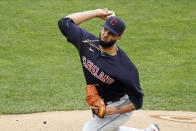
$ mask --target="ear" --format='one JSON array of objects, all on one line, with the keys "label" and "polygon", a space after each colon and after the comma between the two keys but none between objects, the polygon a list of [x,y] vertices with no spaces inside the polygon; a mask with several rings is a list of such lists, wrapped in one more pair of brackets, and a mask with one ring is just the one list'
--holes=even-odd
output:
[{"label": "ear", "polygon": [[122,36],[118,36],[117,42],[119,42],[122,38]]}]

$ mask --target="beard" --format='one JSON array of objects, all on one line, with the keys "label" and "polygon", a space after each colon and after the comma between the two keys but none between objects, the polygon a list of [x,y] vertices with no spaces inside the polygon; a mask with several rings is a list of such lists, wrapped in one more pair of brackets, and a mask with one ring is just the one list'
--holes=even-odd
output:
[{"label": "beard", "polygon": [[102,41],[100,37],[101,37],[101,33],[99,36],[99,41],[100,45],[104,48],[108,48],[112,46],[116,43],[116,40],[110,41],[106,43],[103,41]]}]

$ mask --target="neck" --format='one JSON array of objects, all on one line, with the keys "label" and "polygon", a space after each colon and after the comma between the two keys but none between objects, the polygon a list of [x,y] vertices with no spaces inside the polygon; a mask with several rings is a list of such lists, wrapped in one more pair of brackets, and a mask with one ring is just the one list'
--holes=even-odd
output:
[{"label": "neck", "polygon": [[105,48],[104,48],[100,45],[99,45],[101,52],[104,52],[108,54],[109,55],[113,56],[117,55],[117,53],[116,44],[112,45],[111,47]]}]

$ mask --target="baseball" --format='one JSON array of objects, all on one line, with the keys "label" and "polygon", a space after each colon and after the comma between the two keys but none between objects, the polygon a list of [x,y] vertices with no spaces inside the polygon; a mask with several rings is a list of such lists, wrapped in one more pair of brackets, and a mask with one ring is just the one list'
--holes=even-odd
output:
[{"label": "baseball", "polygon": [[106,17],[108,18],[112,16],[116,16],[115,15],[114,11],[108,11],[108,13],[113,13],[110,15]]}]

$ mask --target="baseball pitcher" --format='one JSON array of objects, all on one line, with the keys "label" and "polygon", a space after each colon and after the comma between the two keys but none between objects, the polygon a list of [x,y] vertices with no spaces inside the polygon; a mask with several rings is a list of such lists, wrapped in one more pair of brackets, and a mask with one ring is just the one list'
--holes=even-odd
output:
[{"label": "baseball pitcher", "polygon": [[[139,130],[134,128],[121,126],[123,124],[130,118],[134,110],[138,110],[142,107],[143,99],[143,93],[139,81],[139,76],[138,71],[136,67],[125,53],[116,43],[120,41],[124,32],[126,27],[124,22],[120,18],[115,16],[114,12],[110,11],[107,9],[97,9],[93,10],[70,14],[59,20],[58,24],[62,34],[66,37],[68,42],[72,43],[78,50],[86,82],[85,90],[86,92],[86,101],[89,106],[92,110],[93,116],[83,127],[83,131],[159,131],[158,126],[155,124],[150,125],[149,127],[143,130]],[[104,19],[105,23],[101,25],[102,28],[98,37],[79,27],[79,23],[80,24],[93,18],[99,18]]]}]

